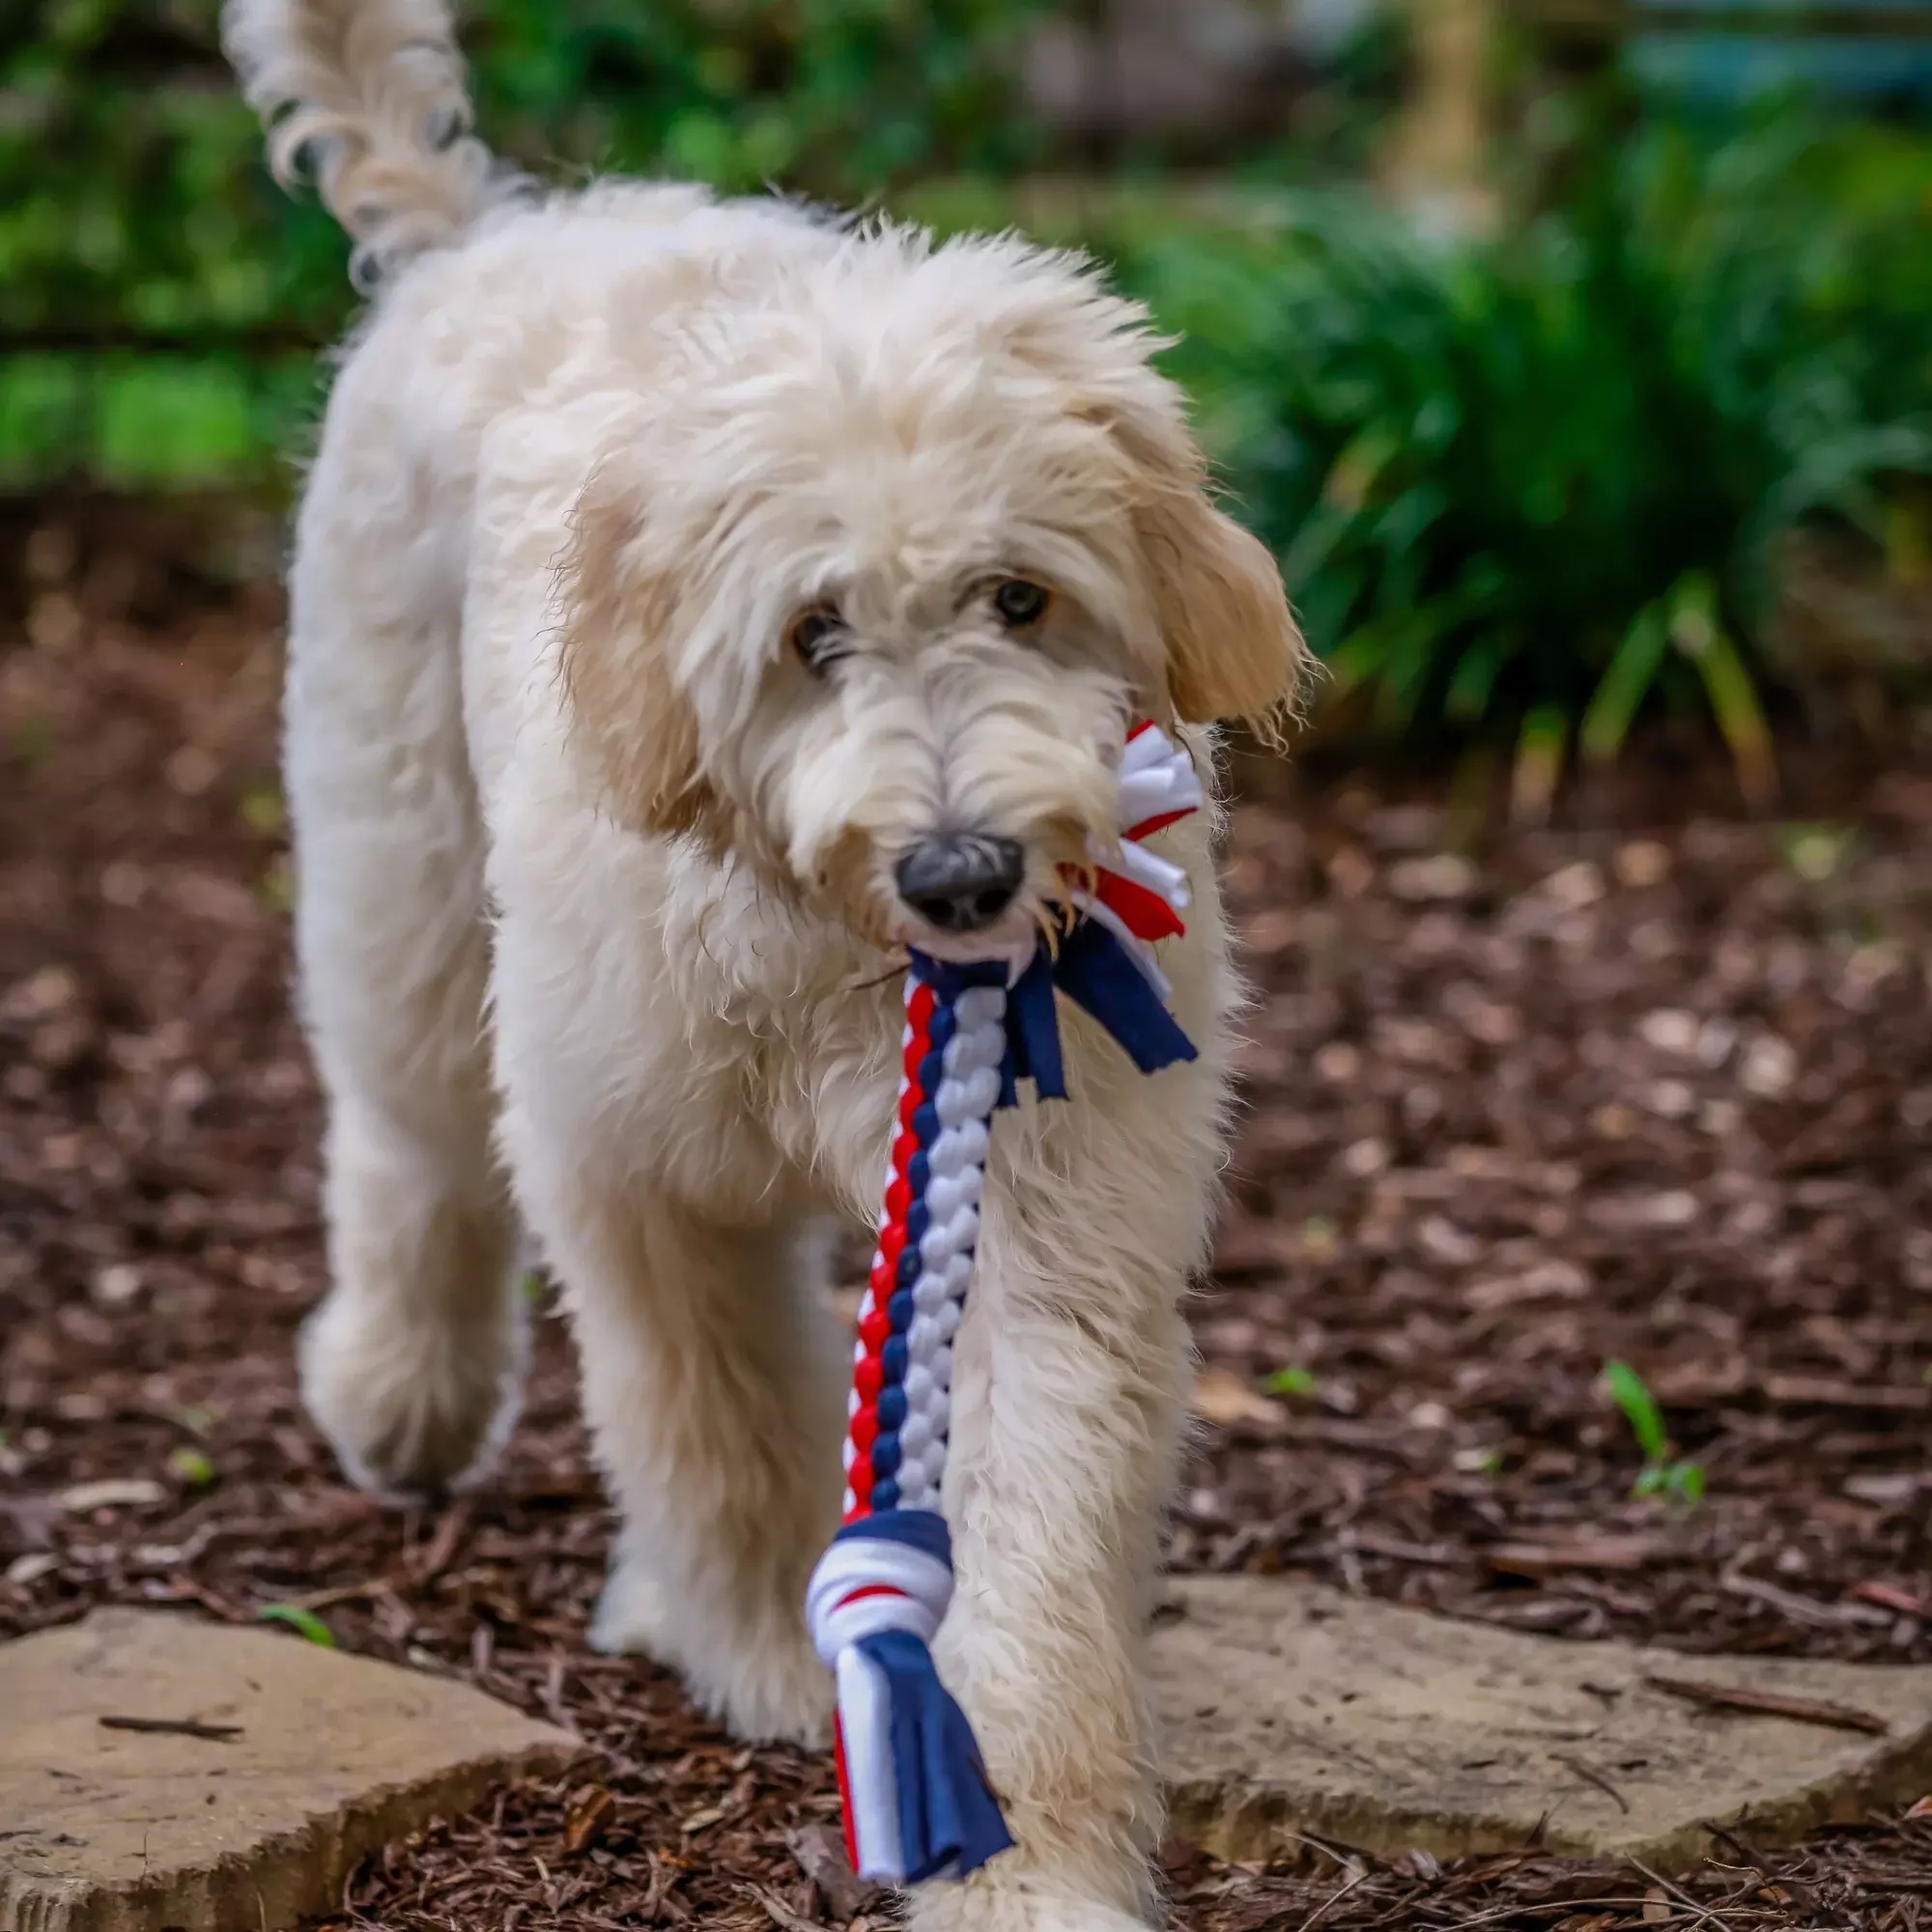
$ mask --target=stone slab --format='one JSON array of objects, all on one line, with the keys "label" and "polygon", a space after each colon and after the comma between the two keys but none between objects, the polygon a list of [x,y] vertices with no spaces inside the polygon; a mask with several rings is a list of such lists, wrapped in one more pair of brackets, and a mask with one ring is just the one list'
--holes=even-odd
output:
[{"label": "stone slab", "polygon": [[[1629,1858],[1681,1871],[1716,1845],[1709,1825],[1727,1826],[1767,1846],[1915,1799],[1932,1787],[1932,1667],[1876,1666],[1780,1659],[1696,1658],[1616,1642],[1575,1643],[1439,1618],[1279,1577],[1173,1578],[1152,1640],[1153,1669],[1176,1832],[1224,1859],[1252,1859],[1290,1849],[1302,1832],[1390,1858],[1416,1847],[1440,1857],[1517,1850],[1536,1842],[1556,1855]],[[1886,1720],[1884,1737],[1772,1716],[1709,1711],[1645,1685],[1653,1674],[1845,1706]]]},{"label": "stone slab", "polygon": [[[582,1742],[450,1681],[335,1652],[270,1630],[222,1627],[165,1612],[107,1608],[74,1624],[0,1645],[0,1932],[272,1932],[337,1906],[345,1878],[365,1854],[429,1821],[475,1805],[500,1779],[563,1770],[582,1751]],[[102,1718],[196,1724],[234,1734],[214,1737],[107,1727]]]}]

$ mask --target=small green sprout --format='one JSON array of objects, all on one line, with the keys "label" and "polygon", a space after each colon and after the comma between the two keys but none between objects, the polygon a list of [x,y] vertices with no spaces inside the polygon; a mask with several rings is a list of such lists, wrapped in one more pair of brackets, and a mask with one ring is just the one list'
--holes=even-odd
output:
[{"label": "small green sprout", "polygon": [[12,751],[23,768],[30,774],[37,772],[47,762],[54,749],[54,736],[51,726],[44,719],[30,716],[20,720],[14,726],[12,736]]},{"label": "small green sprout", "polygon": [[325,1648],[336,1648],[336,1640],[331,1631],[315,1612],[299,1605],[289,1603],[273,1603],[262,1606],[257,1613],[259,1621],[284,1623],[306,1640]]},{"label": "small green sprout", "polygon": [[184,1445],[173,1450],[168,1459],[168,1466],[172,1474],[191,1488],[205,1488],[214,1483],[216,1472],[213,1461],[203,1450]]},{"label": "small green sprout", "polygon": [[1795,823],[1780,829],[1779,839],[1785,864],[1797,876],[1810,884],[1822,884],[1836,875],[1856,851],[1858,840],[1855,829],[1836,825],[1813,823]]},{"label": "small green sprout", "polygon": [[1306,1367],[1289,1366],[1275,1371],[1267,1378],[1264,1385],[1267,1393],[1279,1396],[1313,1397],[1319,1392],[1316,1377]]},{"label": "small green sprout", "polygon": [[1705,1476],[1701,1465],[1693,1462],[1674,1460],[1662,1410],[1651,1391],[1634,1370],[1619,1359],[1606,1364],[1603,1376],[1610,1396],[1627,1419],[1644,1457],[1644,1465],[1633,1485],[1632,1495],[1639,1499],[1666,1496],[1688,1509],[1695,1507],[1704,1495]]},{"label": "small green sprout", "polygon": [[240,815],[246,828],[260,836],[270,837],[281,833],[286,827],[286,810],[280,791],[272,785],[263,784],[251,788],[243,794],[240,806]]}]

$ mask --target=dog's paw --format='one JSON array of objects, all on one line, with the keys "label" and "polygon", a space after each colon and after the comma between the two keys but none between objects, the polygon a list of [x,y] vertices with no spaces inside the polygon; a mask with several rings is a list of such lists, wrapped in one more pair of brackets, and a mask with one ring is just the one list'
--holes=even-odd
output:
[{"label": "dog's paw", "polygon": [[907,1918],[908,1932],[1148,1932],[1152,1921],[1108,1903],[1002,1880],[995,1865],[963,1886],[937,1883],[921,1888],[912,1895]]},{"label": "dog's paw", "polygon": [[834,1688],[832,1676],[803,1634],[796,1642],[776,1639],[760,1645],[755,1655],[740,1659],[720,1681],[708,1681],[687,1668],[687,1682],[699,1704],[736,1737],[754,1743],[790,1742],[814,1749],[831,1745]]},{"label": "dog's paw", "polygon": [[802,1603],[796,1620],[766,1618],[748,1627],[746,1618],[700,1607],[691,1592],[673,1589],[639,1561],[620,1561],[602,1593],[589,1634],[591,1647],[605,1653],[644,1655],[681,1673],[696,1702],[733,1734],[750,1742],[792,1742],[815,1747],[829,1743],[833,1689],[831,1676],[814,1651],[805,1629]]},{"label": "dog's paw", "polygon": [[639,1563],[620,1561],[608,1578],[593,1614],[587,1639],[590,1648],[604,1655],[637,1655],[671,1664],[670,1628],[672,1617],[669,1595],[653,1574]]},{"label": "dog's paw", "polygon": [[300,1385],[306,1408],[327,1438],[350,1480],[385,1500],[407,1502],[447,1494],[472,1482],[489,1466],[513,1428],[521,1396],[524,1340],[520,1318],[483,1332],[455,1331],[330,1294],[304,1324],[299,1347]]}]

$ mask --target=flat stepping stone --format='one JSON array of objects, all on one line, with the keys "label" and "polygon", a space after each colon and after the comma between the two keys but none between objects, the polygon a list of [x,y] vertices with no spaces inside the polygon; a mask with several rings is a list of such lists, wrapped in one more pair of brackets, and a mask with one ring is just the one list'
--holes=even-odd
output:
[{"label": "flat stepping stone", "polygon": [[[1569,1642],[1440,1618],[1282,1577],[1170,1578],[1151,1648],[1176,1833],[1227,1860],[1254,1860],[1293,1849],[1299,1832],[1390,1858],[1416,1848],[1443,1858],[1541,1846],[1552,1855],[1639,1860],[1662,1870],[1683,1870],[1721,1845],[1708,1827],[1726,1827],[1766,1847],[1919,1798],[1932,1784],[1932,1669],[1774,1659],[1694,1657],[1619,1642]],[[1718,1708],[1713,1691],[1805,1711],[1806,1719],[1759,1708]]]},{"label": "flat stepping stone", "polygon": [[[1683,1655],[1621,1643],[1569,1643],[1438,1618],[1285,1578],[1173,1578],[1151,1650],[1176,1832],[1221,1858],[1251,1861],[1293,1850],[1305,1833],[1390,1858],[1417,1848],[1443,1857],[1540,1847],[1556,1855],[1623,1859],[1681,1871],[1716,1848],[1715,1824],[1768,1847],[1918,1798],[1932,1784],[1932,1669]],[[429,1821],[474,1807],[501,1780],[561,1772],[583,1753],[580,1741],[447,1680],[333,1652],[270,1631],[222,1627],[169,1613],[109,1609],[0,1648],[0,1932],[217,1932],[282,1927],[336,1908],[344,1882],[363,1856]]]},{"label": "flat stepping stone", "polygon": [[344,1881],[366,1854],[430,1821],[475,1806],[498,1782],[521,1775],[559,1773],[583,1751],[582,1742],[450,1681],[337,1652],[265,1629],[230,1628],[164,1612],[103,1608],[73,1624],[0,1645],[0,1932],[269,1932],[338,1907]]}]

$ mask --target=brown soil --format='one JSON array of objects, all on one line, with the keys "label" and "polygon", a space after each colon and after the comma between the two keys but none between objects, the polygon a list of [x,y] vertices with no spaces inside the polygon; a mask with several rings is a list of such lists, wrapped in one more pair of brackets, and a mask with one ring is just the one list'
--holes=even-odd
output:
[{"label": "brown soil", "polygon": [[[1932,1295],[1931,768],[1824,768],[1800,780],[1789,824],[1726,816],[1721,773],[1657,756],[1554,831],[1484,834],[1465,846],[1426,786],[1264,778],[1234,822],[1229,876],[1259,984],[1243,1129],[1216,1277],[1200,1301],[1202,1439],[1171,1542],[1177,1566],[1304,1570],[1372,1594],[1561,1635],[1637,1634],[1684,1647],[1932,1662]],[[183,1602],[241,1621],[276,1603],[310,1608],[345,1647],[448,1671],[579,1728],[606,1753],[594,1779],[519,1791],[365,1867],[332,1923],[402,1928],[845,1923],[853,1904],[812,1884],[793,1843],[836,1815],[827,1766],[799,1752],[741,1749],[696,1717],[660,1672],[587,1656],[582,1637],[612,1526],[587,1461],[560,1323],[543,1320],[526,1416],[502,1467],[480,1493],[437,1516],[385,1514],[344,1486],[294,1397],[292,1331],[320,1290],[314,1089],[286,1002],[285,870],[273,781],[274,598],[229,585],[186,534],[91,523],[80,546],[0,525],[0,1635],[73,1617],[99,1602]],[[1228,1868],[1169,1846],[1178,1922],[1208,1932],[1262,1927],[1916,1924],[1932,1884],[1927,1827],[1883,1819],[1780,1858],[1745,1847],[1680,1885],[1540,1858],[1383,1866],[1320,1848],[1272,1873]],[[1700,1504],[1633,1495],[1644,1457],[1601,1381],[1607,1361],[1630,1362],[1661,1402],[1679,1485],[1702,1483]],[[151,1486],[108,1506],[63,1504],[72,1485],[110,1479]]]}]

